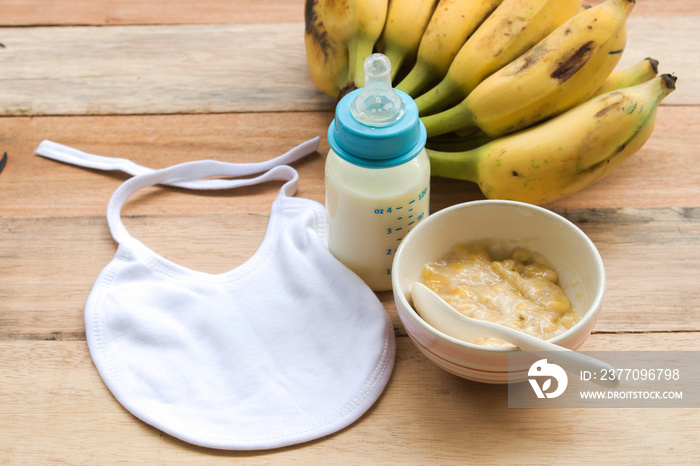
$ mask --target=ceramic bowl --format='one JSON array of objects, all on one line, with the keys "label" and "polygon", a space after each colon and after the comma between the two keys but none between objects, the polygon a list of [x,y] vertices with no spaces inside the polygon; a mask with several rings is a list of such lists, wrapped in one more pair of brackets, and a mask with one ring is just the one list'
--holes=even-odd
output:
[{"label": "ceramic bowl", "polygon": [[402,240],[393,262],[392,279],[394,298],[402,325],[417,348],[431,361],[443,369],[465,379],[488,383],[505,383],[526,380],[529,367],[513,365],[513,352],[522,352],[517,348],[497,348],[481,346],[453,338],[429,326],[414,309],[410,291],[413,283],[418,280],[424,265],[444,255],[455,245],[477,240],[485,240],[506,249],[522,246],[542,255],[559,274],[560,282],[581,317],[580,321],[567,331],[551,339],[553,343],[574,350],[581,346],[591,332],[600,309],[605,287],[605,272],[600,254],[590,239],[574,224],[560,215],[541,207],[513,201],[486,200],[463,203],[446,208],[429,216],[420,223]]}]

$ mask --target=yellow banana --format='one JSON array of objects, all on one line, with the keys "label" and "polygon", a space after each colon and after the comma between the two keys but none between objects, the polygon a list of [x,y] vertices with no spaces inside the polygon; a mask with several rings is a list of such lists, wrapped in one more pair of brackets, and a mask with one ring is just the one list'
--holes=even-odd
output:
[{"label": "yellow banana", "polygon": [[470,35],[474,32],[479,25],[503,0],[440,0],[430,20],[420,41],[415,65],[408,74],[396,87],[414,97],[418,95],[445,74],[454,57]]},{"label": "yellow banana", "polygon": [[413,62],[415,59],[421,38],[439,0],[390,0],[387,16],[382,34],[377,44],[377,50],[388,57],[391,63],[391,79],[395,78],[402,65]]},{"label": "yellow banana", "polygon": [[[658,61],[652,58],[645,58],[631,67],[615,71],[610,74],[602,86],[596,91],[592,97],[616,90],[641,84],[650,80],[657,76],[658,70]],[[483,131],[470,129],[473,131],[465,130],[466,134],[461,134],[460,130],[452,136],[446,137],[440,137],[428,139],[425,147],[436,150],[451,152],[471,150],[494,140],[495,138],[489,137]]]},{"label": "yellow banana", "polygon": [[611,73],[601,87],[595,92],[594,96],[609,92],[613,90],[640,84],[656,77],[658,70],[658,61],[652,58],[645,58],[631,67],[626,69],[616,70]]},{"label": "yellow banana", "polygon": [[322,6],[323,20],[326,29],[330,37],[348,49],[348,79],[343,94],[360,87],[364,87],[364,63],[367,57],[372,54],[376,42],[380,36],[386,19],[388,4],[388,0],[319,0]]},{"label": "yellow banana", "polygon": [[600,95],[554,118],[529,129],[501,138],[471,151],[452,153],[428,150],[433,175],[460,179],[476,182],[486,197],[521,201],[536,204],[543,204],[577,192],[608,174],[631,155],[641,148],[653,131],[657,107],[662,100],[675,89],[675,77],[665,74],[641,84]]},{"label": "yellow banana", "polygon": [[326,31],[319,0],[305,0],[305,44],[307,60],[312,79],[318,89],[327,94],[337,98],[342,88],[346,85],[348,78],[348,52],[346,48],[331,38]]},{"label": "yellow banana", "polygon": [[496,137],[516,131],[563,112],[590,97],[602,84],[618,63],[626,42],[626,20],[634,5],[634,0],[607,0],[597,6],[584,10],[563,24],[524,54],[484,80],[461,102],[448,110],[421,118],[430,137],[470,126],[476,126],[492,137]]},{"label": "yellow banana", "polygon": [[430,114],[449,107],[461,101],[485,78],[520,56],[566,21],[578,13],[581,8],[581,0],[504,0],[478,28],[461,48],[455,57],[441,82],[429,91],[415,99],[421,115]]}]

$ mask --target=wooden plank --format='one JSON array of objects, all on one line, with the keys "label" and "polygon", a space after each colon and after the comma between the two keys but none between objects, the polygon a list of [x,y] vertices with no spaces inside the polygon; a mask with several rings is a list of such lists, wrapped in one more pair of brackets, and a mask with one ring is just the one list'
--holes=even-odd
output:
[{"label": "wooden plank", "polygon": [[597,331],[623,331],[627,329],[639,328],[636,322],[646,322],[639,327],[660,330],[667,327],[668,320],[673,321],[672,328],[687,329],[695,327],[695,322],[700,322],[700,281],[696,275],[700,261],[700,208],[636,209],[630,207],[615,210],[601,209],[559,210],[562,214],[580,226],[596,245],[600,252],[606,269],[606,294]]},{"label": "wooden plank", "polygon": [[619,63],[618,68],[630,67],[647,57],[651,57],[659,60],[659,72],[672,74],[678,77],[677,89],[663,101],[665,105],[696,105],[700,103],[700,68],[696,64],[697,51],[700,46],[700,36],[692,25],[700,20],[696,4],[694,13],[688,12],[688,16],[670,17],[646,17],[633,14],[627,22],[627,45]]},{"label": "wooden plank", "polygon": [[310,79],[303,43],[303,23],[260,25],[214,25],[12,28],[0,28],[3,46],[0,52],[0,115],[157,114],[329,110],[335,101],[318,91]]},{"label": "wooden plank", "polygon": [[[158,168],[190,160],[213,159],[235,162],[261,161],[283,153],[301,142],[316,136],[322,137],[318,153],[294,164],[300,173],[299,195],[324,203],[323,165],[328,148],[325,133],[333,115],[329,113],[194,115],[108,117],[82,117],[4,118],[0,127],[0,152],[8,151],[8,163],[0,178],[3,196],[0,200],[0,215],[102,215],[109,197],[124,177],[93,172],[54,162],[33,155],[33,151],[44,138],[97,154],[129,158],[142,165]],[[552,208],[689,207],[697,206],[700,199],[700,165],[696,161],[698,135],[696,129],[700,124],[700,107],[672,107],[660,108],[654,133],[644,147],[609,176],[584,190],[547,206]],[[483,198],[473,183],[433,178],[431,194],[432,212],[456,203]],[[178,212],[200,212],[210,204],[202,203],[197,196],[179,196]],[[173,208],[166,195],[163,205],[157,200],[141,207],[140,213]],[[211,203],[211,212],[220,206]],[[237,208],[235,203],[226,209]]]},{"label": "wooden plank", "polygon": [[[35,156],[34,151],[42,140],[48,139],[95,154],[127,158],[147,167],[160,168],[192,160],[211,159],[239,163],[264,161],[282,154],[308,139],[321,135],[323,142],[318,153],[310,155],[293,165],[301,173],[298,195],[324,202],[323,164],[328,148],[324,135],[332,118],[330,113],[269,113],[265,114],[192,115],[95,117],[4,118],[0,127],[0,150],[8,152],[8,163],[0,178],[3,194],[0,203],[1,215],[68,215],[103,215],[110,196],[126,175],[85,170]],[[223,205],[201,201],[202,196],[231,196],[226,193],[201,194],[181,197],[177,208],[180,213],[221,211]],[[268,194],[260,202],[242,206],[236,203],[227,204],[224,211],[267,212],[275,190],[262,188]],[[147,203],[158,211],[172,212],[167,196],[161,207]],[[241,188],[238,192],[249,194],[259,192],[261,188]]]},{"label": "wooden plank", "polygon": [[[700,331],[700,283],[697,279],[697,267],[700,262],[700,209],[627,209],[568,209],[560,212],[581,226],[600,250],[606,269],[607,285],[603,308],[595,329],[600,332]],[[0,339],[84,339],[83,307],[98,273],[114,255],[116,247],[108,231],[105,218],[101,215],[72,217],[0,217]],[[131,233],[164,257],[191,268],[214,273],[227,271],[243,263],[257,250],[265,233],[269,217],[256,207],[247,212],[185,214],[181,213],[131,213],[123,220]],[[393,321],[398,336],[404,334],[391,293],[378,294]],[[220,205],[232,199],[208,199]],[[275,190],[264,194],[271,203]],[[172,196],[173,206],[181,196]],[[247,204],[233,198],[233,204]],[[149,200],[162,195],[155,193]]]},{"label": "wooden plank", "polygon": [[[259,25],[216,25],[0,28],[3,46],[0,53],[0,115],[79,115],[197,113],[331,110],[335,100],[317,91],[310,78],[305,57],[302,22]],[[696,49],[700,47],[700,37],[692,33],[699,16],[663,18],[630,17],[628,45],[621,66],[626,66],[650,55],[659,60],[662,72],[674,72],[679,78],[678,89],[664,101],[665,105],[688,105],[700,103],[700,72],[692,61]]]},{"label": "wooden plank", "polygon": [[[648,17],[650,16],[657,17],[682,16],[696,14],[697,12],[697,4],[683,0],[639,0],[636,3],[632,12],[632,17]],[[581,3],[585,5],[594,6],[601,3],[606,0],[585,0]]]},{"label": "wooden plank", "polygon": [[0,11],[4,12],[0,20],[0,26],[75,25],[94,25],[175,24],[242,24],[259,23],[263,18],[265,23],[303,22],[303,0],[268,0],[262,2],[239,0],[153,0],[146,2],[139,0],[73,0],[57,2],[52,0],[0,0]]},{"label": "wooden plank", "polygon": [[[520,410],[507,408],[507,387],[480,384],[462,380],[439,369],[422,356],[407,337],[397,338],[397,357],[394,372],[382,397],[359,421],[342,431],[323,439],[298,446],[263,452],[228,452],[203,449],[179,441],[147,425],[129,414],[114,398],[101,382],[83,341],[1,341],[0,390],[0,461],[4,464],[105,464],[128,463],[167,464],[211,464],[239,459],[252,464],[365,464],[369,457],[374,464],[450,464],[483,463],[569,464],[605,457],[605,463],[695,464],[700,455],[697,432],[700,427],[700,411],[692,409],[554,409]],[[698,333],[655,335],[605,335],[592,337],[586,345],[588,350],[666,350],[671,349],[700,350]]]},{"label": "wooden plank", "polygon": [[[136,0],[70,0],[59,2],[52,0],[0,0],[0,11],[4,12],[0,20],[0,26],[76,25],[193,24],[237,24],[258,23],[262,17],[268,23],[292,22],[303,21],[303,0],[267,0],[263,2],[254,2],[241,0],[154,0],[147,2]],[[637,2],[633,12],[634,17],[649,16],[662,17],[687,15],[696,13],[696,5],[686,0],[645,0]],[[594,5],[604,0],[585,0],[583,4]]]}]

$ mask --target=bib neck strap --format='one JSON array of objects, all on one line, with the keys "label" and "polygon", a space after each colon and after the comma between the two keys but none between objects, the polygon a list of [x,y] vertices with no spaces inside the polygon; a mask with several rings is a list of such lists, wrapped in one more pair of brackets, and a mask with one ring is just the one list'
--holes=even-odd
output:
[{"label": "bib neck strap", "polygon": [[[131,237],[121,221],[121,209],[128,198],[137,191],[146,187],[159,184],[188,189],[203,190],[229,189],[253,185],[275,180],[286,181],[280,190],[281,196],[294,196],[298,182],[298,172],[286,164],[296,161],[317,150],[320,138],[316,137],[297,146],[281,156],[263,162],[253,163],[232,163],[210,160],[188,162],[157,170],[139,165],[127,159],[107,157],[87,153],[49,141],[43,141],[35,151],[37,155],[59,161],[83,167],[109,171],[114,170],[125,172],[134,176],[119,186],[110,199],[107,209],[107,219],[113,238],[120,244]],[[209,177],[227,177],[212,179],[201,179]],[[253,175],[259,175],[251,178],[245,178]]]},{"label": "bib neck strap", "polygon": [[[89,153],[48,140],[43,140],[35,151],[36,155],[77,166],[106,171],[120,171],[135,176],[143,175],[156,170],[135,163],[129,159],[103,156]],[[298,145],[284,154],[266,161],[254,163],[239,163],[231,164],[239,167],[240,173],[233,176],[248,176],[258,174],[269,170],[273,167],[292,163],[316,151],[319,144],[320,138],[316,137]],[[226,189],[237,186],[234,182],[231,186],[231,180],[216,179],[210,180],[201,180],[189,179],[187,180],[179,180],[165,181],[160,184],[189,189],[202,189],[207,190]]]},{"label": "bib neck strap", "polygon": [[[123,224],[121,217],[121,209],[128,198],[137,191],[146,187],[159,184],[163,184],[181,186],[189,184],[185,182],[199,178],[218,176],[224,176],[233,177],[246,175],[249,173],[243,173],[239,165],[224,162],[210,161],[196,161],[181,164],[134,177],[124,182],[113,194],[108,204],[107,211],[107,219],[110,230],[115,241],[120,244],[131,237]],[[280,191],[280,195],[293,196],[296,191],[298,182],[298,172],[288,165],[279,165],[256,177],[243,179],[223,180],[197,180],[201,181],[216,181],[225,182],[225,189],[254,185],[275,180],[286,181]],[[194,188],[197,189],[213,189],[208,186],[204,188]]]}]

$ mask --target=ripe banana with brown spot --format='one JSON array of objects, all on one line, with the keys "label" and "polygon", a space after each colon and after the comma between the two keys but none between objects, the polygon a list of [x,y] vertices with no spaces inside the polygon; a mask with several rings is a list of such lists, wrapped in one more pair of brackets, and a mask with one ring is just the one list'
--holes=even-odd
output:
[{"label": "ripe banana with brown spot", "polygon": [[389,58],[391,65],[391,79],[395,78],[402,65],[415,61],[420,41],[439,0],[391,0],[389,3],[387,16],[383,31],[377,44],[377,50]]},{"label": "ripe banana with brown spot", "polygon": [[517,58],[581,10],[581,0],[504,0],[478,28],[460,49],[440,83],[422,95],[415,99],[420,115],[427,115],[454,105],[462,100],[485,78]]},{"label": "ripe banana with brown spot", "polygon": [[661,101],[675,89],[676,77],[664,74],[642,84],[602,94],[546,122],[514,134],[503,137],[471,151],[451,153],[428,150],[432,175],[467,180],[477,183],[486,198],[515,200],[536,204],[544,204],[577,192],[608,174],[643,146],[653,131],[657,108]]},{"label": "ripe banana with brown spot", "polygon": [[470,126],[476,126],[490,136],[496,137],[520,130],[563,112],[588,99],[602,84],[618,63],[626,42],[626,20],[634,5],[634,0],[608,0],[596,6],[582,11],[566,22],[521,56],[484,80],[461,102],[448,110],[421,118],[430,137]]},{"label": "ripe banana with brown spot", "polygon": [[323,19],[321,6],[319,0],[305,0],[305,44],[308,67],[313,81],[320,91],[337,98],[342,88],[347,84],[348,76],[348,52],[346,48],[328,35]]},{"label": "ripe banana with brown spot", "polygon": [[[612,72],[601,87],[593,96],[597,96],[611,91],[633,86],[644,83],[657,76],[658,70],[658,61],[652,58],[645,58],[631,67]],[[453,152],[471,150],[492,141],[496,139],[488,136],[480,130],[472,131],[465,135],[461,135],[456,132],[454,136],[433,138],[427,141],[426,147],[435,150]]]},{"label": "ripe banana with brown spot", "polygon": [[609,92],[613,90],[640,84],[656,77],[658,72],[658,61],[648,57],[638,62],[634,65],[628,68],[613,71],[608,77],[601,87],[596,92],[594,96]]},{"label": "ripe banana with brown spot", "polygon": [[382,32],[386,18],[388,6],[388,0],[319,0],[322,10],[322,15],[326,30],[333,39],[348,49],[348,80],[339,97],[357,88],[364,86],[364,63],[367,57],[373,53],[374,47]]},{"label": "ripe banana with brown spot", "polygon": [[421,39],[415,64],[408,74],[396,87],[410,95],[416,97],[444,76],[450,64],[459,50],[468,38],[482,22],[504,0],[440,0],[429,22]]}]

